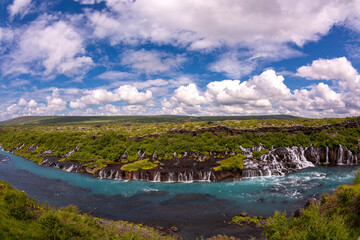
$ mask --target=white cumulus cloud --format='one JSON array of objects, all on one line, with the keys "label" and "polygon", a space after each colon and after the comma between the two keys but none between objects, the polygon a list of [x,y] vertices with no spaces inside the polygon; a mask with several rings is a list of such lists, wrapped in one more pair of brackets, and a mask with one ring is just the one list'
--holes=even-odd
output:
[{"label": "white cumulus cloud", "polygon": [[83,109],[89,106],[95,106],[100,105],[106,103],[111,103],[120,101],[124,101],[125,103],[130,105],[145,104],[149,101],[153,99],[152,92],[148,90],[144,92],[140,92],[136,87],[129,85],[123,85],[113,91],[110,91],[103,89],[86,90],[80,93],[84,96],[73,101],[70,101],[70,107],[74,109]]},{"label": "white cumulus cloud", "polygon": [[1,67],[4,75],[15,73],[28,73],[49,75],[54,74],[63,74],[71,76],[85,70],[93,64],[92,58],[85,56],[85,47],[82,36],[78,33],[76,29],[67,22],[63,20],[57,20],[50,16],[43,16],[31,23],[20,36],[18,42],[9,54],[3,57],[5,60]]},{"label": "white cumulus cloud", "polygon": [[147,51],[143,49],[138,51],[132,51],[134,50],[127,51],[123,54],[121,64],[128,66],[136,71],[143,72],[147,74],[163,72],[169,71],[171,69],[176,69],[180,67],[184,63],[186,59],[183,55],[174,55],[158,51]]},{"label": "white cumulus cloud", "polygon": [[263,0],[259,1],[235,0],[224,1],[212,0],[200,0],[195,2],[190,0],[175,0],[171,1],[155,0],[120,1],[107,0],[105,2],[112,11],[97,11],[89,12],[88,16],[92,24],[95,33],[98,37],[109,38],[113,43],[120,42],[127,42],[131,43],[144,41],[150,41],[158,43],[185,44],[190,45],[190,49],[212,48],[223,44],[234,45],[241,43],[252,46],[262,41],[276,43],[292,42],[300,46],[307,41],[318,40],[320,36],[326,34],[334,24],[341,23],[345,21],[355,21],[358,15],[357,1],[328,1],[324,0],[312,1],[278,0]]},{"label": "white cumulus cloud", "polygon": [[348,89],[352,91],[355,90],[359,90],[360,86],[360,78],[358,73],[356,69],[352,65],[350,61],[348,61],[346,57],[339,57],[341,58],[325,59],[320,59],[313,61],[311,65],[301,67],[297,69],[297,75],[311,80],[337,80],[337,83],[342,90]]},{"label": "white cumulus cloud", "polygon": [[10,5],[8,7],[9,14],[12,19],[16,14],[24,15],[28,9],[31,3],[31,0],[14,0],[14,2]]}]

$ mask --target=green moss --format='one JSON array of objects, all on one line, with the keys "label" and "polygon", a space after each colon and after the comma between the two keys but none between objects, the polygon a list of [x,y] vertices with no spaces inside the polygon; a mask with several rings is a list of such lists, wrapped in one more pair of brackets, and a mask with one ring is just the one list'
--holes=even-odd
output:
[{"label": "green moss", "polygon": [[267,149],[265,149],[261,151],[254,151],[253,154],[254,159],[255,158],[259,158],[264,154],[270,153],[269,152],[269,150]]},{"label": "green moss", "polygon": [[226,159],[220,161],[218,166],[213,169],[216,171],[230,171],[235,172],[243,169],[243,160],[245,157],[244,155],[240,154],[238,154],[238,155],[230,157]]},{"label": "green moss", "polygon": [[157,167],[158,165],[147,161],[149,160],[147,159],[143,160],[141,160],[131,163],[124,165],[121,168],[122,171],[132,172],[133,171],[137,171],[142,169],[146,170],[147,169],[151,169]]},{"label": "green moss", "polygon": [[238,216],[236,216],[232,218],[232,221],[235,223],[255,223],[255,224],[259,223],[259,222],[261,218],[262,217],[253,216],[255,217],[251,217],[245,216],[247,217]]}]

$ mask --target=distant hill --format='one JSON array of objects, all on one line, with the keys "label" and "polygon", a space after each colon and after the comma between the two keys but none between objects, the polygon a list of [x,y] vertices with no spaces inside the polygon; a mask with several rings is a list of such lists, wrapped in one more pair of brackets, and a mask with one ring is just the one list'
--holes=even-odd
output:
[{"label": "distant hill", "polygon": [[187,116],[171,115],[167,115],[141,116],[137,115],[135,116],[25,116],[12,119],[0,122],[0,126],[34,125],[46,125],[69,124],[90,124],[113,123],[143,123],[166,122],[172,122],[195,121],[213,121],[236,120],[266,119],[274,118],[272,119],[293,119],[300,118],[295,116],[287,115],[265,115],[243,116]]}]

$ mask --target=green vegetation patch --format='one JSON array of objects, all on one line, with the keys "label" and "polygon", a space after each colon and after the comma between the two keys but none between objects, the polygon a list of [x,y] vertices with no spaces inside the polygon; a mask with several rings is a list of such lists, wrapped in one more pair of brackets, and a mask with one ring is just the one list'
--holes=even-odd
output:
[{"label": "green vegetation patch", "polygon": [[80,214],[78,209],[74,206],[69,206],[58,209],[52,208],[46,205],[39,204],[28,197],[26,193],[17,190],[13,188],[6,182],[0,180],[0,239],[41,239],[39,240],[55,239],[59,240],[66,239],[110,239],[127,240],[164,239],[175,239],[168,236],[161,236],[161,234],[153,229],[121,221],[113,221],[96,218],[85,214]]},{"label": "green vegetation patch", "polygon": [[267,149],[265,149],[261,151],[254,151],[253,154],[254,159],[255,158],[259,158],[264,154],[270,153],[269,152],[269,150]]},{"label": "green vegetation patch", "polygon": [[218,166],[213,169],[216,171],[230,171],[235,172],[243,169],[243,160],[245,157],[244,155],[240,154],[238,154],[238,155],[230,157],[226,159],[220,161]]},{"label": "green vegetation patch", "polygon": [[333,195],[325,194],[321,195],[321,206],[310,205],[310,206],[304,209],[299,217],[292,216],[288,219],[286,212],[283,213],[276,211],[273,217],[268,219],[263,233],[267,239],[275,240],[282,239],[286,240],[289,239],[339,239],[346,240],[351,239],[356,240],[360,234],[360,171],[358,171],[355,180],[350,186],[346,185],[342,185],[335,191]]},{"label": "green vegetation patch", "polygon": [[[118,162],[125,151],[129,154],[125,161],[133,162],[138,159],[138,151],[140,150],[151,156],[155,151],[161,161],[172,158],[174,151],[181,157],[185,151],[204,153],[215,152],[219,153],[233,148],[236,153],[241,153],[239,145],[250,149],[253,145],[259,146],[261,142],[266,149],[282,147],[301,146],[306,147],[312,145],[316,147],[337,147],[340,143],[355,153],[360,152],[359,145],[360,127],[355,126],[346,128],[340,127],[325,128],[321,131],[303,132],[289,132],[285,131],[271,132],[257,132],[245,131],[238,134],[232,134],[220,131],[215,133],[209,132],[203,132],[194,134],[180,133],[184,130],[195,130],[206,127],[216,127],[215,124],[202,121],[181,121],[177,122],[121,123],[77,125],[43,125],[37,126],[31,125],[12,127],[4,127],[0,129],[0,142],[3,149],[11,151],[23,145],[22,149],[17,149],[14,153],[38,163],[43,161],[43,152],[49,150],[54,152],[53,156],[61,158],[70,152],[74,152],[65,160],[87,162],[88,167],[100,168],[113,162]],[[242,120],[227,120],[216,123],[238,129],[254,129],[269,126],[278,126],[319,126],[356,120],[353,118],[344,118],[342,119],[264,119]],[[269,150],[254,152],[253,157],[258,158]],[[224,169],[226,169],[227,162],[223,162]],[[136,121],[129,116],[128,121]],[[235,166],[235,170],[240,168]],[[177,129],[180,131],[171,131]]]},{"label": "green vegetation patch", "polygon": [[232,221],[235,223],[253,223],[258,224],[260,220],[261,219],[262,219],[261,217],[257,217],[257,216],[252,217],[246,216],[247,217],[241,216],[236,216],[232,218]]},{"label": "green vegetation patch", "polygon": [[133,171],[137,171],[143,169],[145,170],[154,168],[158,166],[157,164],[152,163],[147,160],[149,159],[147,159],[143,160],[135,161],[135,162],[123,165],[121,168],[122,171],[132,172]]}]

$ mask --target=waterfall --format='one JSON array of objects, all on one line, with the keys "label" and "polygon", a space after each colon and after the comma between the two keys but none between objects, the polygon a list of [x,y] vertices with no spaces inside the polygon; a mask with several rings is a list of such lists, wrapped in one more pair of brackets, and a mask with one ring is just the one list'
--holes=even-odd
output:
[{"label": "waterfall", "polygon": [[[263,170],[259,169],[254,169],[244,170],[243,173],[242,177],[245,178],[261,177],[270,175],[271,177],[271,172],[269,168],[266,169],[266,171],[265,171],[265,167]],[[264,170],[264,174],[263,172]]]},{"label": "waterfall", "polygon": [[[274,149],[270,150],[268,154],[263,154],[260,158],[260,160],[253,159],[244,161],[244,166],[243,177],[250,177],[271,176],[276,175],[281,176],[285,175],[285,173],[304,168],[308,167],[312,167],[315,165],[307,160],[305,156],[305,149],[302,147],[292,146],[294,147],[287,147]],[[309,149],[315,157],[317,162],[318,162],[320,158],[319,154],[311,149]]]},{"label": "waterfall", "polygon": [[193,182],[193,172],[187,174],[186,170],[184,173],[178,173],[178,182]]},{"label": "waterfall", "polygon": [[105,169],[104,168],[100,170],[99,173],[99,178],[101,179],[106,178]]},{"label": "waterfall", "polygon": [[[304,151],[303,147],[299,147],[298,150],[295,146],[291,148],[285,148],[289,151],[290,155],[290,159],[291,161],[296,163],[297,164],[297,168],[300,169],[308,167],[314,167],[314,164],[309,161],[305,158]],[[317,160],[316,160],[317,162],[319,161]],[[299,152],[300,150],[300,154]],[[297,150],[299,151],[296,151]]]},{"label": "waterfall", "polygon": [[138,180],[137,176],[135,175],[138,173],[134,172],[133,171],[132,178],[134,180]]},{"label": "waterfall", "polygon": [[64,169],[65,171],[70,172],[74,169],[74,165],[73,164],[71,165],[70,166],[68,169]]},{"label": "waterfall", "polygon": [[211,173],[211,171],[207,172],[204,172],[204,173],[200,171],[198,173],[198,181],[205,181],[203,182],[208,181],[210,181],[212,171]]},{"label": "waterfall", "polygon": [[326,164],[329,164],[329,148],[330,147],[326,146],[326,154],[325,152],[326,156]]},{"label": "waterfall", "polygon": [[43,160],[40,164],[41,165],[43,165],[47,163],[48,161],[48,159]]},{"label": "waterfall", "polygon": [[242,147],[243,146],[239,145],[239,149],[241,150],[243,155],[244,155],[248,158],[252,158],[253,157],[253,153],[252,153],[251,149]]},{"label": "waterfall", "polygon": [[270,169],[267,165],[266,167],[265,165],[264,170],[266,170],[264,177],[265,176],[270,176],[268,177],[272,176],[272,174]]},{"label": "waterfall", "polygon": [[110,175],[109,174],[108,179],[112,179],[113,177],[113,175],[115,171],[112,169],[111,168]]},{"label": "waterfall", "polygon": [[32,144],[27,150],[29,151],[33,149],[31,148],[33,148],[35,144]]},{"label": "waterfall", "polygon": [[193,172],[189,173],[188,181],[191,182],[193,182]]},{"label": "waterfall", "polygon": [[175,182],[175,174],[173,172],[169,172],[168,178],[168,182]]},{"label": "waterfall", "polygon": [[260,143],[260,146],[253,145],[251,149],[253,151],[261,151],[266,149],[264,148],[262,143]]},{"label": "waterfall", "polygon": [[127,159],[128,157],[128,156],[126,149],[122,155],[121,155],[120,159]]},{"label": "waterfall", "polygon": [[115,178],[113,179],[117,180],[121,180],[121,175],[118,173],[121,171],[116,171]]},{"label": "waterfall", "polygon": [[339,150],[338,154],[337,165],[343,165],[343,149],[341,144],[339,144]]},{"label": "waterfall", "polygon": [[160,182],[161,180],[161,176],[160,172],[156,172],[155,176],[154,177],[153,182]]},{"label": "waterfall", "polygon": [[183,174],[182,173],[178,173],[178,182],[183,182]]},{"label": "waterfall", "polygon": [[345,146],[345,150],[347,151],[347,165],[351,165],[353,162],[353,155],[351,151]]}]

